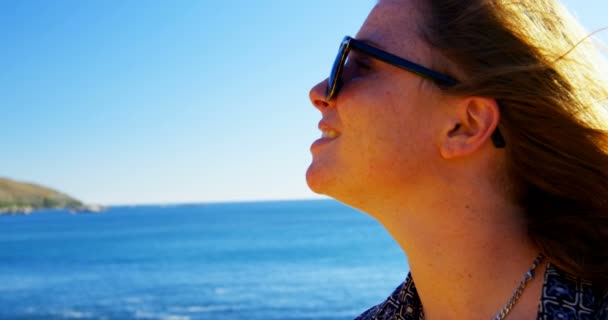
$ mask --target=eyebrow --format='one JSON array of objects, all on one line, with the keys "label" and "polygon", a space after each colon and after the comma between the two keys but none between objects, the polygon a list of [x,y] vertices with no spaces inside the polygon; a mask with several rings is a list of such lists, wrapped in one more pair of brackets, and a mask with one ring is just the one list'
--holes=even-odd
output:
[{"label": "eyebrow", "polygon": [[375,47],[379,49],[385,50],[384,49],[381,45],[377,43],[372,40],[368,39],[360,39],[354,38],[355,40],[363,42]]},{"label": "eyebrow", "polygon": [[380,49],[386,51],[386,49],[381,45],[377,43],[372,40],[368,39],[355,39],[359,41],[375,47],[378,49]]}]

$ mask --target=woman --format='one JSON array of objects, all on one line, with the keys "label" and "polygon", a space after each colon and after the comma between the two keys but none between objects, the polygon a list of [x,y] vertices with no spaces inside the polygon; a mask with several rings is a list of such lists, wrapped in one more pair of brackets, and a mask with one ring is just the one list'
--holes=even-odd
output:
[{"label": "woman", "polygon": [[407,279],[387,300],[363,313],[358,319],[608,319],[608,153],[608,133],[602,105],[608,97],[608,86],[593,47],[567,12],[555,0],[379,0],[355,38],[345,38],[329,78],[312,88],[309,97],[322,116],[319,127],[324,136],[311,145],[313,159],[306,176],[311,189],[371,214],[387,229],[407,255],[411,270]]}]

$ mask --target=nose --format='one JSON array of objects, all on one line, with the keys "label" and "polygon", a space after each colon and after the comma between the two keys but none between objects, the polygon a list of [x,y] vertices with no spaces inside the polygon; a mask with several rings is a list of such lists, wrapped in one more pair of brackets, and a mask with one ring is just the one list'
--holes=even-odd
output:
[{"label": "nose", "polygon": [[[326,101],[326,95],[328,82],[327,78],[317,84],[313,87],[311,89],[309,94],[309,98],[315,108],[322,112],[330,106],[332,102],[330,101]],[[331,99],[334,100],[336,99]]]}]

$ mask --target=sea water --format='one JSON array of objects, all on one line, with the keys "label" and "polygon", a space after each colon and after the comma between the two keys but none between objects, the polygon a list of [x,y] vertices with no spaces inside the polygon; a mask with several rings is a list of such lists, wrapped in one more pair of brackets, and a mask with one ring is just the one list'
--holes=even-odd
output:
[{"label": "sea water", "polygon": [[369,307],[382,301],[406,278],[408,268],[406,259],[396,244],[377,222],[365,214],[330,200],[315,201],[297,201],[190,205],[114,207],[100,214],[71,214],[62,210],[36,212],[27,216],[0,216],[0,319],[135,319],[168,320],[220,319],[246,320],[294,320],[298,319],[339,320],[351,319]]}]

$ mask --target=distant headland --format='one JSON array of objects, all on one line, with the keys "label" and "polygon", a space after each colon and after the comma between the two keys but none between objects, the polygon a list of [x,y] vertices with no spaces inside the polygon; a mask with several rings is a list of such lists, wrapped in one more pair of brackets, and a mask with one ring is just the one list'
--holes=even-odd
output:
[{"label": "distant headland", "polygon": [[49,188],[30,183],[20,182],[6,178],[0,178],[0,215],[5,214],[28,214],[36,210],[47,209],[68,209],[71,213],[86,212],[100,212],[106,209],[102,206],[85,204],[80,201],[65,194]]}]

